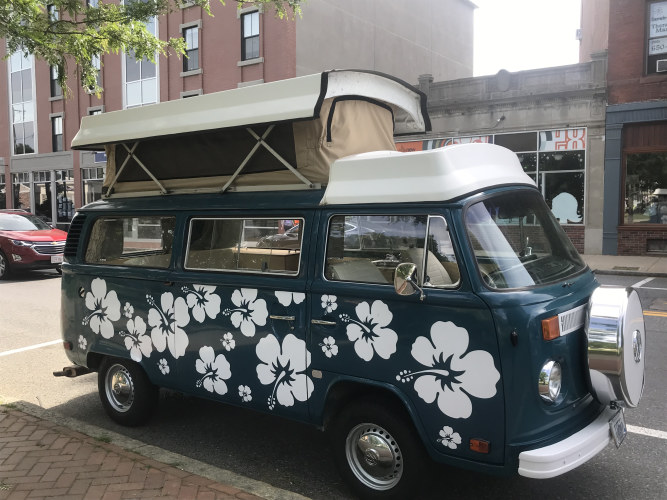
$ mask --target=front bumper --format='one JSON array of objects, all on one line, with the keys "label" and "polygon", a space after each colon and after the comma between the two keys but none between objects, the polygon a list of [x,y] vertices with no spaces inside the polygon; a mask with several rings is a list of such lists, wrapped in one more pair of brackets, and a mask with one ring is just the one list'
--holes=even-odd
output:
[{"label": "front bumper", "polygon": [[584,428],[563,440],[545,447],[524,451],[519,454],[519,464],[518,473],[522,476],[539,479],[544,479],[554,477],[569,471],[583,464],[604,449],[612,439],[609,426],[609,422],[618,410],[613,410],[607,407],[594,421]]}]

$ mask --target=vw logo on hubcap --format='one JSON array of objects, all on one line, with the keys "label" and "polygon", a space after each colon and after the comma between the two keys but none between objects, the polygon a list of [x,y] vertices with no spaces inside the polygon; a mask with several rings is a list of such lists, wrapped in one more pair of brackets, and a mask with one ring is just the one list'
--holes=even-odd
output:
[{"label": "vw logo on hubcap", "polygon": [[642,345],[641,334],[639,330],[635,330],[633,333],[633,349],[634,359],[636,363],[640,363],[642,356]]}]

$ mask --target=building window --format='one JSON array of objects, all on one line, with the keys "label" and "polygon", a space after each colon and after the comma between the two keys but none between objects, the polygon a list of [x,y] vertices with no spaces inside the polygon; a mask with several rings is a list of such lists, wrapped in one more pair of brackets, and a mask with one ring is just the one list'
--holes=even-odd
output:
[{"label": "building window", "polygon": [[625,213],[624,224],[649,223],[667,224],[667,152],[644,152],[625,155],[626,172],[625,189]]},{"label": "building window", "polygon": [[31,192],[30,175],[28,172],[12,173],[13,209],[19,209],[30,210],[31,204]]},{"label": "building window", "polygon": [[93,116],[95,115],[102,114],[103,112],[103,108],[101,107],[98,107],[94,108],[89,108],[88,113],[89,116]]},{"label": "building window", "polygon": [[183,72],[193,71],[194,70],[199,69],[199,28],[195,26],[193,27],[183,29],[183,37],[186,43],[186,50],[183,59]]},{"label": "building window", "polygon": [[255,59],[260,57],[259,48],[259,12],[257,11],[252,12],[241,15],[241,34],[242,38],[241,43],[241,59],[245,61],[246,60]]},{"label": "building window", "polygon": [[35,214],[46,221],[52,221],[53,219],[51,171],[35,171],[32,173],[33,177],[33,184],[32,188],[33,198],[33,210]]},{"label": "building window", "polygon": [[32,69],[32,55],[25,56],[21,50],[11,54],[9,61],[10,68],[12,137],[13,143],[13,151],[16,156],[35,152],[35,135]]},{"label": "building window", "polygon": [[58,67],[53,64],[50,68],[50,81],[51,97],[62,97],[62,89],[60,84],[58,80],[59,75],[58,71]]},{"label": "building window", "polygon": [[92,56],[92,65],[95,69],[97,74],[96,75],[96,83],[98,87],[102,87],[101,80],[101,60],[99,55],[96,55]]},{"label": "building window", "polygon": [[55,116],[51,118],[52,124],[52,147],[54,152],[63,151],[63,116]]},{"label": "building window", "polygon": [[647,45],[646,74],[664,73],[667,74],[667,1],[653,1],[648,3],[648,14]]},{"label": "building window", "polygon": [[87,0],[87,2],[86,2],[88,7],[97,8],[98,6],[98,0]]},{"label": "building window", "polygon": [[[157,61],[152,62],[145,58],[141,60],[136,59],[132,50],[131,52],[125,55],[125,107],[129,108],[158,103]],[[156,36],[156,18],[152,18],[146,24],[148,31]]]},{"label": "building window", "polygon": [[105,167],[88,167],[81,169],[82,185],[82,197],[84,205],[101,199],[102,195],[102,190]]},{"label": "building window", "polygon": [[47,7],[47,12],[50,20],[53,21],[58,21],[59,19],[59,13],[55,5],[53,4],[48,4]]}]

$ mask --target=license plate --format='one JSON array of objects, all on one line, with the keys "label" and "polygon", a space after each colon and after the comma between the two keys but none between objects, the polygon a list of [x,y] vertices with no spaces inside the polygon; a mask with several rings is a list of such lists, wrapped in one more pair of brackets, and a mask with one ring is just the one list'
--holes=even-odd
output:
[{"label": "license plate", "polygon": [[56,264],[63,263],[63,255],[54,255],[52,256],[51,257],[51,262],[52,264]]},{"label": "license plate", "polygon": [[621,445],[627,433],[627,429],[624,417],[623,409],[620,409],[609,421],[610,428],[615,444],[617,448]]}]

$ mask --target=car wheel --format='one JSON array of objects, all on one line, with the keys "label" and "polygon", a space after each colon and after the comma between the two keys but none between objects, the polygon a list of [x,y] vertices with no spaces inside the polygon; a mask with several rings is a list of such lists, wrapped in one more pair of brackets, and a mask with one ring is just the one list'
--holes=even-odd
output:
[{"label": "car wheel", "polygon": [[61,275],[62,275],[62,265],[58,265],[55,269],[58,274]]},{"label": "car wheel", "polygon": [[6,257],[3,252],[0,251],[0,280],[5,279],[8,277],[10,271],[8,259]]},{"label": "car wheel", "polygon": [[135,426],[146,423],[152,415],[157,405],[159,388],[152,384],[143,370],[139,365],[131,361],[111,358],[106,358],[100,367],[98,374],[98,390],[105,411],[114,421],[122,425]]},{"label": "car wheel", "polygon": [[362,401],[347,407],[333,422],[330,433],[334,450],[334,458],[341,474],[350,487],[361,499],[397,499],[416,498],[423,487],[422,474],[427,463],[424,449],[411,421],[403,409],[393,404],[380,402]]}]

